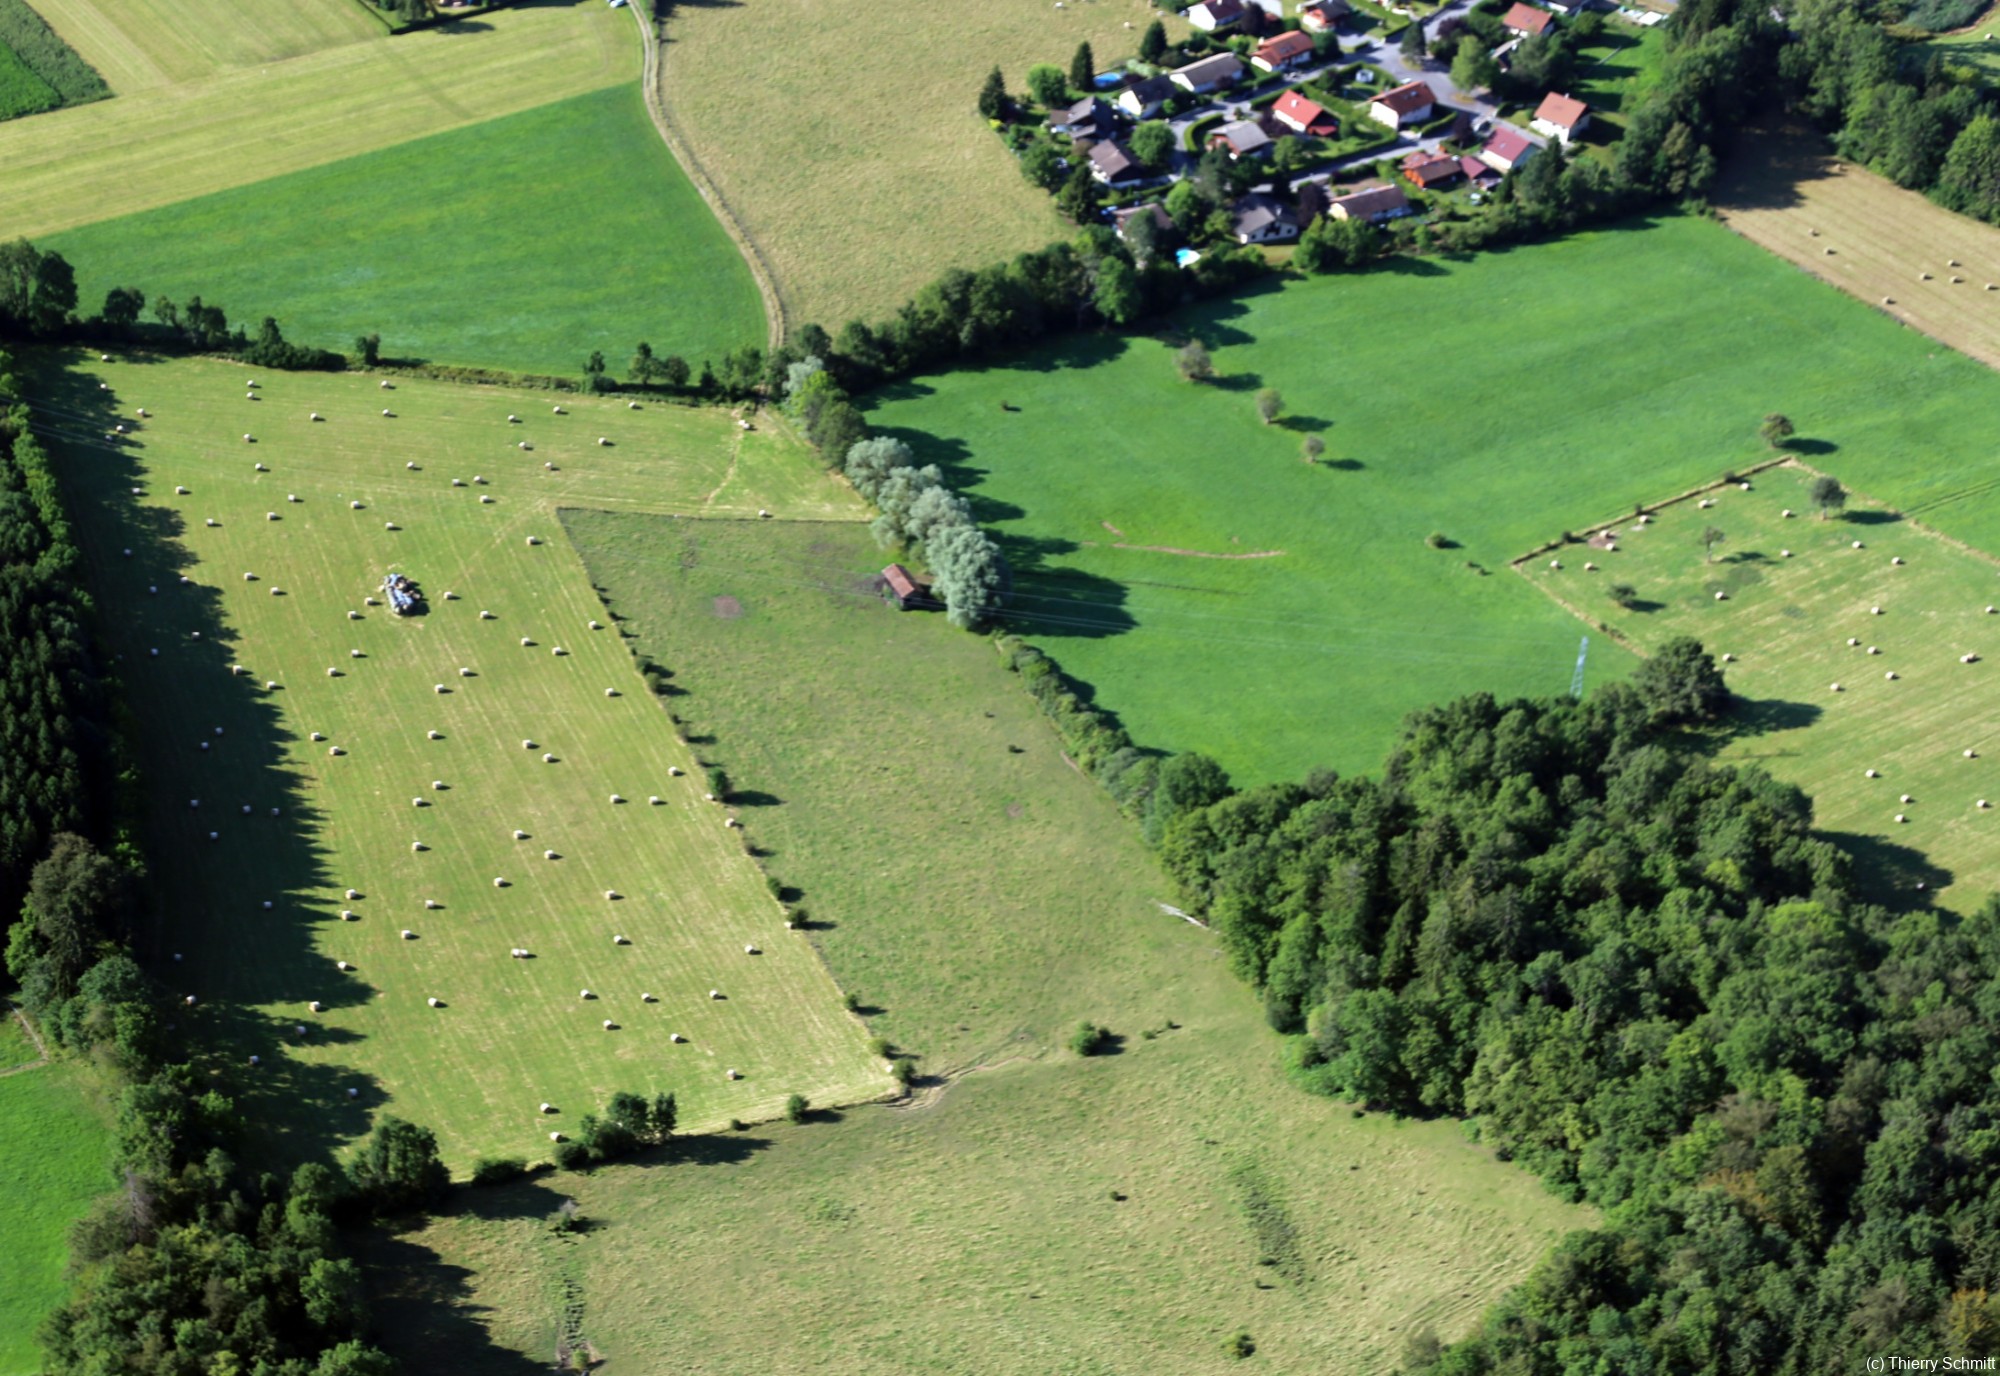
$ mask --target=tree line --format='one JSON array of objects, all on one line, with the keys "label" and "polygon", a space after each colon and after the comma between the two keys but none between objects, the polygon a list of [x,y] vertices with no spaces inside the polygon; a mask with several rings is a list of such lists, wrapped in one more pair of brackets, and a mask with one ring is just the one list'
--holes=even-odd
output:
[{"label": "tree line", "polygon": [[1636,1375],[1832,1371],[1862,1353],[2000,1356],[2000,1085],[1989,1072],[2000,1052],[2000,898],[1966,920],[1928,909],[1893,912],[1858,898],[1851,857],[1813,833],[1811,799],[1757,769],[1715,766],[1689,731],[1727,713],[1729,693],[1710,655],[1682,640],[1588,700],[1499,702],[1483,694],[1412,714],[1376,780],[1316,772],[1302,781],[1236,791],[1210,766],[1207,802],[1175,811],[1158,834],[1159,853],[1192,911],[1204,916],[1286,1040],[1295,1079],[1308,1090],[1407,1114],[1463,1116],[1478,1139],[1604,1215],[1601,1226],[1570,1235],[1457,1346],[1420,1334],[1406,1353],[1406,1368],[1445,1375],[1611,1371]]}]

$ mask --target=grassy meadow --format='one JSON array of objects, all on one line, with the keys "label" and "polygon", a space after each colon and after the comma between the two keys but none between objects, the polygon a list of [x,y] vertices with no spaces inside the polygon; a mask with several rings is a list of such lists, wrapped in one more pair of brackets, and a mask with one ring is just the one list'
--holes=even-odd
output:
[{"label": "grassy meadow", "polygon": [[[0,1376],[26,1376],[43,1370],[34,1333],[43,1316],[64,1296],[68,1230],[93,1197],[111,1188],[109,1134],[86,1069],[58,1063],[0,1073],[0,1236],[7,1240],[7,1263],[0,1267]],[[34,1058],[36,1052],[12,1017],[0,1017],[0,1072]]]},{"label": "grassy meadow", "polygon": [[[552,1348],[565,1300],[600,1356],[647,1371],[1221,1372],[1224,1337],[1247,1328],[1269,1370],[1387,1370],[1414,1328],[1455,1336],[1564,1231],[1589,1221],[1443,1123],[1399,1123],[1299,1093],[1287,1083],[1253,995],[1232,978],[1208,934],[1160,910],[1171,894],[1127,822],[1068,764],[1032,702],[982,639],[951,630],[939,616],[892,612],[868,586],[882,556],[854,525],[675,523],[623,513],[568,512],[570,538],[641,646],[674,670],[674,707],[760,803],[745,812],[774,872],[798,888],[831,971],[861,998],[872,1030],[920,1058],[913,1099],[691,1141],[651,1162],[468,1195],[454,1214],[370,1248],[390,1287],[376,1311],[411,1366],[521,1373]],[[1116,1054],[1079,1061],[1062,1044],[1082,1018],[1106,1023],[1121,1039]],[[559,1239],[541,1222],[563,1196],[576,1197],[591,1230]]]},{"label": "grassy meadow", "polygon": [[330,48],[383,37],[384,29],[354,0],[167,0],[34,0],[43,19],[121,95],[197,81],[227,70],[270,65]]},{"label": "grassy meadow", "polygon": [[196,293],[250,319],[276,314],[293,340],[346,351],[357,334],[380,332],[386,354],[573,376],[594,348],[620,373],[639,339],[700,364],[766,335],[761,304],[744,261],[650,126],[638,89],[626,84],[262,182],[65,232],[43,241],[78,265],[81,298],[97,303],[112,286],[129,283],[181,300]]},{"label": "grassy meadow", "polygon": [[809,0],[762,0],[756,5],[678,6],[667,24],[660,85],[670,119],[739,222],[770,263],[789,322],[818,321],[831,331],[852,317],[883,318],[941,272],[1007,258],[1073,232],[1044,193],[1025,182],[1014,159],[976,113],[980,82],[997,63],[1013,91],[1023,90],[1028,67],[1047,61],[1066,68],[1079,42],[1090,41],[1100,70],[1135,53],[1141,29],[1164,17],[1172,37],[1186,33],[1181,20],[1140,0],[1090,0],[1054,10],[1045,0],[999,0],[974,8],[867,0],[832,7]]},{"label": "grassy meadow", "polygon": [[[1643,648],[1684,633],[1737,660],[1724,668],[1733,689],[1746,700],[1722,757],[1756,763],[1814,797],[1818,825],[1858,855],[1879,896],[1907,902],[1918,882],[1945,905],[1969,911],[2000,887],[2000,741],[1991,655],[2000,639],[1995,559],[1968,551],[1871,501],[1851,500],[1842,519],[1815,520],[1806,494],[1810,471],[1790,466],[1759,474],[1748,492],[1725,486],[1707,494],[1708,510],[1689,499],[1662,509],[1647,526],[1621,522],[1614,552],[1575,547],[1520,565],[1524,576],[1591,620],[1608,624]],[[1636,588],[1639,600],[1627,611],[1604,595],[1614,580]],[[1725,534],[1709,563],[1699,541],[1708,526]]]},{"label": "grassy meadow", "polygon": [[[121,87],[118,63],[101,68],[119,98],[0,124],[0,167],[6,167],[6,194],[0,197],[0,238],[32,238],[257,182],[634,80],[641,47],[631,14],[596,3],[552,3],[504,8],[459,24],[323,47],[284,61],[225,67],[205,75],[134,89]],[[314,0],[293,8],[346,10],[372,24],[352,0]],[[172,41],[159,35],[164,26],[142,26],[148,53]],[[98,51],[58,21],[56,28],[89,58]],[[492,226],[466,225],[467,241],[475,241]]]},{"label": "grassy meadow", "polygon": [[[383,1109],[434,1127],[450,1164],[495,1150],[527,1154],[617,1090],[677,1091],[691,1127],[774,1114],[791,1091],[851,1102],[890,1084],[816,954],[783,916],[721,806],[703,801],[695,758],[638,675],[616,628],[591,626],[603,613],[554,513],[577,502],[697,517],[860,515],[778,434],[740,432],[723,412],[565,398],[557,415],[550,395],[348,376],[267,374],[218,362],[79,361],[44,397],[98,597],[141,613],[105,623],[140,730],[157,910],[143,949],[175,990],[201,999],[188,1018],[282,1151],[300,1156],[357,1135]],[[364,601],[392,569],[419,580],[427,613],[402,619]]]},{"label": "grassy meadow", "polygon": [[[904,383],[876,395],[869,419],[942,465],[1007,547],[1019,571],[1009,624],[1045,646],[1148,746],[1212,752],[1242,782],[1299,775],[1312,765],[1371,770],[1408,710],[1462,693],[1547,694],[1567,690],[1579,643],[1577,625],[1505,572],[1522,550],[1757,460],[1759,418],[1781,409],[1838,475],[1972,543],[2000,551],[2000,512],[1980,498],[1999,477],[1987,438],[2000,415],[2000,377],[1831,291],[1712,224],[1677,218],[1574,235],[1560,243],[1301,283],[1186,312],[1176,326],[1210,345],[1219,380],[1199,386],[1179,380],[1171,355],[1183,336],[1076,338],[997,365]],[[1630,670],[1629,655],[1594,641],[1588,681]],[[1258,424],[1252,393],[1277,387],[1289,412],[1279,425]],[[1302,463],[1300,444],[1311,433],[1328,445],[1320,464]]]}]

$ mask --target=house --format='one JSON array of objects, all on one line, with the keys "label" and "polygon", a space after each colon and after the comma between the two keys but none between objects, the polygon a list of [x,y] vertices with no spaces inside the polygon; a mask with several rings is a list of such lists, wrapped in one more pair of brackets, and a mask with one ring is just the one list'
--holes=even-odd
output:
[{"label": "house", "polygon": [[1417,151],[1410,154],[1401,161],[1400,170],[1405,177],[1421,190],[1428,190],[1457,181],[1463,174],[1457,158],[1448,154]]},{"label": "house", "polygon": [[885,567],[881,575],[888,595],[894,602],[898,610],[935,606],[928,587],[915,579],[905,567],[898,563]]},{"label": "house", "polygon": [[1135,120],[1151,119],[1177,91],[1175,83],[1167,76],[1155,76],[1135,83],[1119,93],[1114,99],[1114,103],[1121,112]]},{"label": "house", "polygon": [[1339,132],[1339,121],[1321,106],[1295,91],[1286,91],[1271,107],[1271,116],[1274,121],[1295,133],[1320,137],[1336,137]]},{"label": "house", "polygon": [[1114,209],[1111,214],[1114,229],[1121,240],[1127,240],[1133,222],[1143,217],[1151,219],[1157,228],[1155,243],[1163,243],[1176,232],[1176,227],[1160,202],[1149,202],[1145,204]]},{"label": "house", "polygon": [[1353,12],[1348,0],[1313,0],[1313,2],[1302,6],[1297,12],[1301,27],[1307,32],[1320,33],[1331,31]]},{"label": "house", "polygon": [[1191,63],[1172,72],[1169,76],[1175,85],[1192,94],[1204,95],[1236,83],[1244,74],[1243,63],[1232,53],[1222,53]]},{"label": "house", "polygon": [[1480,161],[1497,172],[1505,173],[1518,168],[1532,156],[1538,147],[1526,134],[1513,127],[1502,125],[1496,129],[1477,155]]},{"label": "house", "polygon": [[1551,92],[1543,99],[1529,125],[1535,131],[1556,139],[1565,147],[1588,126],[1589,119],[1587,103],[1562,94]]},{"label": "house", "polygon": [[1433,112],[1435,98],[1431,89],[1424,81],[1410,82],[1383,93],[1370,104],[1369,111],[1371,118],[1393,129],[1400,129],[1407,125],[1419,124],[1430,118]]},{"label": "house", "polygon": [[1485,190],[1497,185],[1501,179],[1501,173],[1474,156],[1466,155],[1458,159],[1461,171],[1470,184]]},{"label": "house", "polygon": [[1242,0],[1203,0],[1185,11],[1185,16],[1191,27],[1203,32],[1213,33],[1227,30],[1240,24],[1244,17],[1246,8]]},{"label": "house", "polygon": [[1092,144],[1088,153],[1091,174],[1096,181],[1110,187],[1130,186],[1144,180],[1148,174],[1124,145],[1112,140],[1107,140]]},{"label": "house", "polygon": [[1314,43],[1310,36],[1300,31],[1287,31],[1262,40],[1257,46],[1250,59],[1253,66],[1267,72],[1286,70],[1310,61],[1314,54]]},{"label": "house", "polygon": [[1270,152],[1274,141],[1260,124],[1252,119],[1225,124],[1211,133],[1207,145],[1212,148],[1220,147],[1227,151],[1232,161],[1247,157],[1261,156]]},{"label": "house", "polygon": [[1411,211],[1405,196],[1400,188],[1389,183],[1362,189],[1331,199],[1327,213],[1335,219],[1355,219],[1375,224],[1409,215]]},{"label": "house", "polygon": [[1511,32],[1525,36],[1539,35],[1547,31],[1554,21],[1550,13],[1517,1],[1501,18],[1502,27]]},{"label": "house", "polygon": [[1052,133],[1080,141],[1093,141],[1116,136],[1120,129],[1118,116],[1111,106],[1101,99],[1092,96],[1064,109],[1052,112],[1047,125]]},{"label": "house", "polygon": [[1239,244],[1286,242],[1296,238],[1299,233],[1298,219],[1293,210],[1275,197],[1261,193],[1252,193],[1241,198],[1235,204],[1232,215],[1232,233]]}]

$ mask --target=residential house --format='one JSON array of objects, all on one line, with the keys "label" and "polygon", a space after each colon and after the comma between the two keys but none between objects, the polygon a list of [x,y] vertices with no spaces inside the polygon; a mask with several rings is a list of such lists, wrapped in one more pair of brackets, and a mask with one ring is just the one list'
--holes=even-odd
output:
[{"label": "residential house", "polygon": [[1144,168],[1121,143],[1111,140],[1094,143],[1089,150],[1089,161],[1092,177],[1103,185],[1114,188],[1132,185],[1145,180],[1148,174]]},{"label": "residential house", "polygon": [[1525,133],[1511,126],[1498,126],[1477,155],[1480,161],[1497,172],[1504,173],[1514,170],[1526,162],[1539,148]]},{"label": "residential house", "polygon": [[1242,80],[1244,73],[1244,64],[1232,53],[1221,53],[1197,61],[1175,70],[1170,75],[1172,82],[1187,92],[1197,95],[1206,95]]},{"label": "residential house", "polygon": [[1185,11],[1185,16],[1190,26],[1203,32],[1211,33],[1224,31],[1237,26],[1244,18],[1246,7],[1242,0],[1203,0]]},{"label": "residential house", "polygon": [[1210,134],[1207,145],[1212,148],[1219,147],[1227,151],[1231,161],[1268,154],[1274,142],[1260,123],[1253,119],[1224,124]]},{"label": "residential house", "polygon": [[1545,11],[1517,1],[1501,18],[1502,27],[1511,32],[1525,36],[1539,35],[1547,31],[1554,22],[1552,15]]},{"label": "residential house", "polygon": [[1156,243],[1163,243],[1176,233],[1176,227],[1160,202],[1149,202],[1145,204],[1114,209],[1111,214],[1114,229],[1121,241],[1128,239],[1133,221],[1143,217],[1151,218],[1157,229]]},{"label": "residential house", "polygon": [[1433,113],[1435,98],[1431,88],[1419,79],[1399,86],[1376,97],[1368,108],[1371,118],[1393,129],[1399,129],[1427,121]]},{"label": "residential house", "polygon": [[1311,36],[1299,31],[1287,31],[1262,40],[1257,46],[1250,59],[1252,65],[1266,72],[1284,71],[1311,61],[1314,54],[1314,44]]},{"label": "residential house", "polygon": [[1476,186],[1483,190],[1496,186],[1502,178],[1502,174],[1475,156],[1465,154],[1457,159],[1462,173],[1471,185]]},{"label": "residential house", "polygon": [[1537,109],[1530,125],[1533,130],[1556,139],[1566,147],[1587,127],[1590,117],[1586,103],[1566,95],[1551,92],[1546,96]]},{"label": "residential house", "polygon": [[1099,97],[1089,97],[1065,109],[1052,112],[1048,123],[1051,132],[1079,141],[1093,141],[1114,137],[1120,132],[1119,118],[1112,107]]},{"label": "residential house", "polygon": [[1331,200],[1327,213],[1335,219],[1356,219],[1375,224],[1409,215],[1411,211],[1403,191],[1392,183],[1363,188]]},{"label": "residential house", "polygon": [[1295,133],[1327,138],[1336,137],[1339,132],[1339,120],[1321,106],[1294,90],[1285,92],[1272,106],[1270,113],[1274,121]]},{"label": "residential house", "polygon": [[1176,85],[1169,77],[1162,75],[1141,80],[1121,91],[1114,99],[1114,103],[1121,112],[1135,120],[1152,119],[1177,91]]},{"label": "residential house", "polygon": [[1429,190],[1458,180],[1463,174],[1457,158],[1448,154],[1418,151],[1405,156],[1400,165],[1401,174],[1421,190]]},{"label": "residential house", "polygon": [[1312,0],[1312,2],[1300,7],[1297,14],[1301,27],[1311,33],[1330,32],[1353,12],[1349,0]]},{"label": "residential house", "polygon": [[1251,193],[1236,201],[1232,214],[1232,233],[1240,245],[1285,242],[1296,238],[1300,232],[1297,216],[1293,210],[1275,197],[1261,193]]}]

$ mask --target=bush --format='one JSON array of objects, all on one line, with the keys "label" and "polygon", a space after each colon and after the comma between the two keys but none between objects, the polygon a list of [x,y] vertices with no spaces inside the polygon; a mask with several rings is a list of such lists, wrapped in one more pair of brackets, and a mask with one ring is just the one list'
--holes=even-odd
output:
[{"label": "bush", "polygon": [[1079,1056],[1094,1056],[1109,1048],[1114,1036],[1109,1029],[1089,1021],[1084,1021],[1079,1024],[1069,1040],[1069,1048]]},{"label": "bush", "polygon": [[384,1215],[405,1212],[433,1203],[442,1197],[449,1184],[449,1175],[438,1154],[435,1135],[431,1130],[386,1114],[356,1151],[346,1168],[355,1196],[373,1212]]},{"label": "bush", "polygon": [[1631,608],[1638,599],[1637,588],[1627,583],[1613,583],[1607,591],[1608,595],[1615,604],[1622,608]]},{"label": "bush", "polygon": [[1236,1332],[1224,1342],[1224,1350],[1226,1355],[1239,1359],[1247,1358],[1255,1353],[1256,1347],[1253,1339],[1247,1330]]},{"label": "bush", "polygon": [[522,1177],[527,1173],[528,1165],[524,1158],[508,1157],[504,1158],[480,1158],[472,1165],[471,1184],[482,1187],[500,1185]]},{"label": "bush", "polygon": [[730,783],[727,773],[719,766],[710,766],[706,772],[708,790],[718,802],[726,802],[730,795]]},{"label": "bush", "polygon": [[795,1125],[806,1120],[810,1105],[806,1096],[798,1093],[794,1093],[788,1096],[784,1108],[784,1113],[787,1120]]},{"label": "bush", "polygon": [[592,1162],[590,1151],[583,1143],[575,1141],[564,1141],[556,1145],[552,1156],[558,1168],[567,1171],[580,1171],[588,1169]]}]

